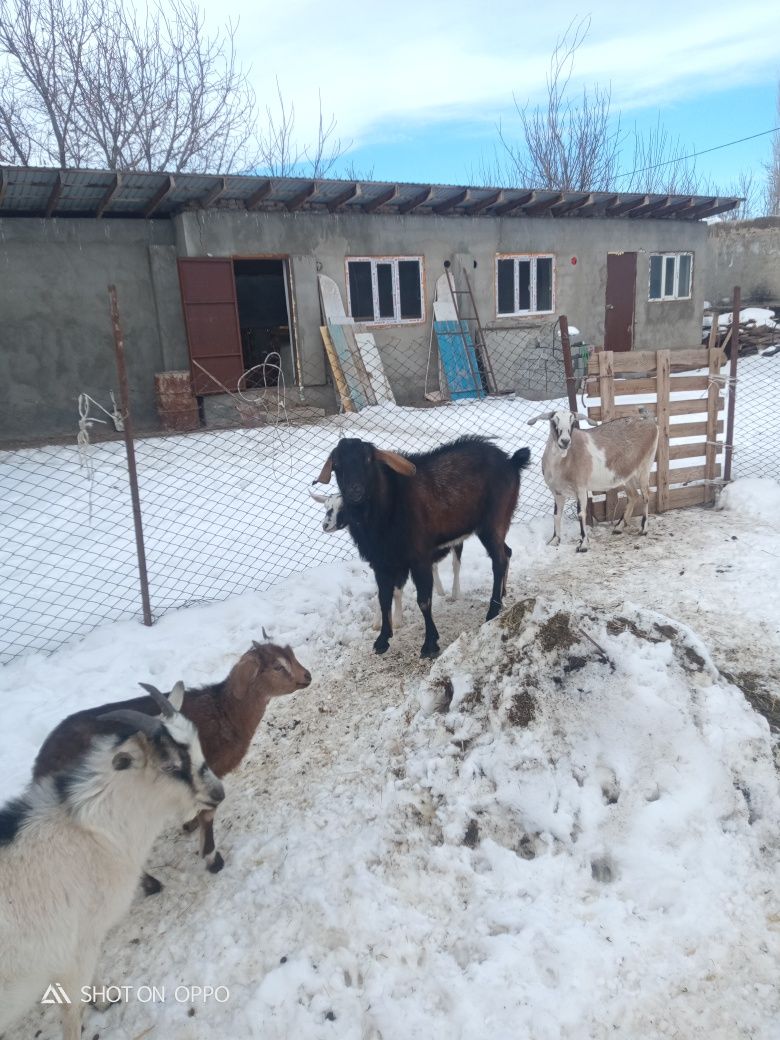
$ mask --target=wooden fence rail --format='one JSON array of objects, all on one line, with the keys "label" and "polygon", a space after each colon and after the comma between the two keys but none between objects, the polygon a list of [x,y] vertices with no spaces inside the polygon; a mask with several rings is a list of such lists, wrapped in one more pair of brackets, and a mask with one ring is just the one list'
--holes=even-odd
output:
[{"label": "wooden fence rail", "polygon": [[[726,358],[719,347],[670,351],[614,353],[600,350],[590,357],[586,387],[589,399],[588,414],[593,420],[604,421],[638,413],[641,408],[657,416],[659,427],[659,443],[655,466],[651,475],[651,512],[657,512],[711,502],[723,472],[719,458],[724,452],[725,375],[720,372]],[[613,492],[594,500],[593,509],[595,519],[613,519],[620,515],[622,493]],[[680,460],[692,460],[689,464],[679,465]]]}]

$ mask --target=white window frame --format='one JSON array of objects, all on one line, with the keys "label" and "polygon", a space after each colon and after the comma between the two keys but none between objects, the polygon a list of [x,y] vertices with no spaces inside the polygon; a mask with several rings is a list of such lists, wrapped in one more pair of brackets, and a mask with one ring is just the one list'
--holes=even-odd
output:
[{"label": "white window frame", "polygon": [[[345,275],[348,311],[349,315],[353,317],[349,273],[349,263],[369,262],[371,266],[372,295],[374,316],[373,322],[357,319],[363,324],[375,326],[383,325],[418,324],[424,323],[426,311],[424,287],[424,261],[422,256],[394,255],[396,256],[349,256],[345,258]],[[417,318],[401,318],[401,309],[399,273],[398,264],[402,261],[417,261],[419,266],[421,315]],[[388,264],[392,267],[392,290],[394,318],[379,316],[379,296],[377,272],[377,264]]]},{"label": "white window frame", "polygon": [[[551,314],[555,312],[556,285],[555,280],[555,254],[549,253],[537,254],[497,254],[495,265],[495,288],[496,318],[544,314]],[[498,269],[499,261],[509,261],[514,261],[514,299],[515,309],[510,312],[499,312]],[[547,310],[540,310],[536,308],[537,298],[537,262],[541,259],[551,259],[551,307]],[[530,273],[529,298],[530,308],[525,310],[518,309],[519,299],[519,264],[522,260],[531,262]]]},{"label": "white window frame", "polygon": [[[652,303],[665,302],[673,300],[688,300],[692,299],[694,268],[694,251],[682,251],[680,252],[655,252],[650,254],[648,272],[648,300]],[[661,274],[661,296],[650,296],[651,288],[651,279],[652,261],[654,257],[659,257],[662,263]],[[684,256],[690,257],[689,285],[687,295],[679,295],[680,258]],[[666,260],[674,257],[673,290],[671,294],[665,293],[666,277]]]}]

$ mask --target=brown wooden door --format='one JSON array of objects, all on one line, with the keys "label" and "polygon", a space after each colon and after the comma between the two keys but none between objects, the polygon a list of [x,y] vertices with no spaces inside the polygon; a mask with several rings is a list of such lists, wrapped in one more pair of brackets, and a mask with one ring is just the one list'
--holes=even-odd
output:
[{"label": "brown wooden door", "polygon": [[636,283],[637,254],[633,252],[607,254],[607,276],[604,349],[612,351],[630,351],[633,346]]},{"label": "brown wooden door", "polygon": [[244,370],[233,266],[232,260],[227,258],[186,258],[178,261],[182,301],[190,355],[194,390],[196,394],[224,393],[224,388],[235,392],[237,382]]}]

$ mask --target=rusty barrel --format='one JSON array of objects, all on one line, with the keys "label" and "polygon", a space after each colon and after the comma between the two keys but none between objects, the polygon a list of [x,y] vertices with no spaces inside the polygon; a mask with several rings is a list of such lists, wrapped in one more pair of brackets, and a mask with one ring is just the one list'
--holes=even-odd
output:
[{"label": "rusty barrel", "polygon": [[194,430],[201,426],[197,401],[192,389],[191,376],[189,370],[158,373],[155,376],[155,398],[160,422],[165,430],[182,432]]}]

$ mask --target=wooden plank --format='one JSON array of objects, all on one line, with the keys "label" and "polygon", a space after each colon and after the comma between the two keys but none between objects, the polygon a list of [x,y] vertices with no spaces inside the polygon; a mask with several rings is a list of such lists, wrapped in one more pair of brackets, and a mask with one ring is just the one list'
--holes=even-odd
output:
[{"label": "wooden plank", "polygon": [[398,193],[398,186],[394,185],[386,189],[373,199],[366,202],[362,207],[363,212],[369,214],[374,212],[387,203],[393,200]]},{"label": "wooden plank", "polygon": [[484,396],[473,341],[466,321],[434,321],[434,330],[436,334],[440,360],[445,376],[450,396],[453,400],[480,397]]},{"label": "wooden plank", "polygon": [[458,206],[467,200],[469,193],[469,189],[462,189],[451,197],[433,206],[431,211],[438,215],[444,215],[450,213]]},{"label": "wooden plank", "polygon": [[173,192],[175,185],[175,178],[169,174],[164,182],[143,210],[143,215],[148,220],[169,194]]},{"label": "wooden plank", "polygon": [[[669,444],[669,460],[677,460],[687,458],[705,458],[705,442],[702,440],[694,443]],[[713,458],[724,451],[722,444],[718,444],[713,447]]]},{"label": "wooden plank", "polygon": [[[657,386],[656,378],[648,376],[613,380],[615,397],[628,396],[636,394],[654,394]],[[709,389],[710,380],[708,375],[690,376],[672,375],[670,382],[670,392],[705,391]],[[598,396],[598,377],[590,376],[587,381],[586,388],[588,395],[592,397]]]},{"label": "wooden plank", "polygon": [[494,209],[493,214],[499,216],[503,216],[524,205],[530,202],[534,199],[536,193],[533,191],[527,191],[518,196],[513,199],[503,202]]},{"label": "wooden plank", "polygon": [[477,215],[484,210],[500,202],[503,196],[503,190],[499,189],[482,199],[470,204],[465,211],[466,215],[471,216]]},{"label": "wooden plank", "polygon": [[[708,381],[709,381],[708,394],[707,429],[705,450],[706,468],[705,479],[712,482],[715,478],[715,470],[717,447],[716,440],[717,406],[720,395],[721,385],[717,378],[720,374],[720,363],[722,355],[716,348],[709,349],[710,359]],[[713,501],[716,493],[716,488],[714,484],[708,484],[708,496],[707,501]]]},{"label": "wooden plank", "polygon": [[204,195],[199,201],[201,207],[205,209],[212,206],[226,190],[227,186],[227,177],[221,176],[216,178],[216,182]]},{"label": "wooden plank", "polygon": [[63,177],[64,171],[58,171],[57,175],[48,199],[45,211],[45,218],[51,218],[58,204],[64,186]]},{"label": "wooden plank", "polygon": [[[613,367],[615,373],[630,373],[645,374],[654,372],[656,367],[656,351],[627,351],[617,354],[614,360]],[[679,371],[692,368],[706,368],[709,363],[708,351],[705,347],[693,349],[680,349],[674,348],[670,350],[672,371]],[[591,355],[589,366],[589,374],[598,374],[598,353]]]},{"label": "wooden plank", "polygon": [[359,412],[370,403],[376,403],[375,396],[370,391],[370,382],[364,366],[357,364],[355,355],[358,353],[354,338],[354,326],[339,324],[329,325],[330,338],[339,361],[343,377],[348,389],[349,396]]},{"label": "wooden plank", "polygon": [[[638,402],[634,404],[624,403],[613,405],[609,417],[604,412],[602,407],[596,406],[589,407],[588,413],[591,418],[598,421],[606,421],[610,418],[620,418],[637,414],[641,408],[652,414],[657,414],[657,405],[653,402]],[[709,404],[705,398],[669,401],[668,411],[670,416],[706,414]],[[718,407],[722,410],[725,405],[724,399],[720,397]]]},{"label": "wooden plank", "polygon": [[433,187],[427,187],[410,199],[398,205],[397,209],[397,213],[401,215],[408,214],[427,202],[433,193]]},{"label": "wooden plank", "polygon": [[[670,489],[668,500],[668,510],[686,508],[693,506],[706,504],[706,488],[702,484],[686,487],[674,487]],[[593,509],[594,517],[602,523],[606,518],[605,507],[605,499],[593,501]],[[651,491],[649,499],[649,511],[654,515],[658,513],[657,502],[657,495],[656,491]],[[632,532],[638,535],[638,527],[634,518],[629,524],[627,533],[630,538]],[[620,513],[620,504],[618,504],[618,516]]]},{"label": "wooden plank", "polygon": [[669,476],[669,432],[670,404],[669,394],[670,376],[670,353],[667,349],[657,353],[656,392],[657,397],[656,406],[656,413],[659,430],[659,436],[656,460],[658,496],[657,505],[659,513],[668,510]]},{"label": "wooden plank", "polygon": [[118,192],[122,184],[122,174],[118,171],[114,176],[112,181],[103,195],[98,205],[94,215],[96,219],[100,219],[103,215]]},{"label": "wooden plank", "polygon": [[[601,402],[599,410],[607,420],[614,417],[614,390],[613,386],[614,374],[613,366],[614,356],[613,351],[601,351],[598,356]],[[617,504],[617,495],[613,492],[609,492],[606,498],[606,516],[614,517]]]},{"label": "wooden plank", "polygon": [[341,209],[346,203],[354,198],[358,193],[358,183],[352,183],[338,195],[327,203],[326,207],[329,213],[334,213]]},{"label": "wooden plank", "polygon": [[312,181],[304,187],[290,199],[286,202],[285,207],[288,212],[295,212],[303,206],[305,202],[309,200],[315,194],[317,186],[316,182]]},{"label": "wooden plank", "polygon": [[356,412],[357,410],[351,399],[337,353],[330,334],[329,326],[320,326],[320,331],[334,378],[342,407],[345,412]]},{"label": "wooden plank", "polygon": [[245,208],[249,211],[253,210],[270,195],[272,188],[272,181],[268,178],[253,193],[249,195],[245,201]]},{"label": "wooden plank", "polygon": [[[677,423],[670,424],[670,435],[671,439],[686,437],[698,437],[705,438],[707,435],[707,424],[704,420],[699,422]],[[720,434],[724,432],[725,425],[723,420],[719,420],[716,427],[716,434]]]},{"label": "wooden plank", "polygon": [[395,403],[393,392],[386,375],[382,361],[372,332],[355,330],[355,338],[361,357],[369,377],[372,389],[376,398],[377,402],[388,401]]},{"label": "wooden plank", "polygon": [[[701,481],[706,479],[706,464],[701,464],[693,466],[670,468],[669,473],[669,480],[670,484],[681,484],[693,481]],[[719,476],[721,471],[721,466],[713,466],[713,472],[714,476]]]}]

